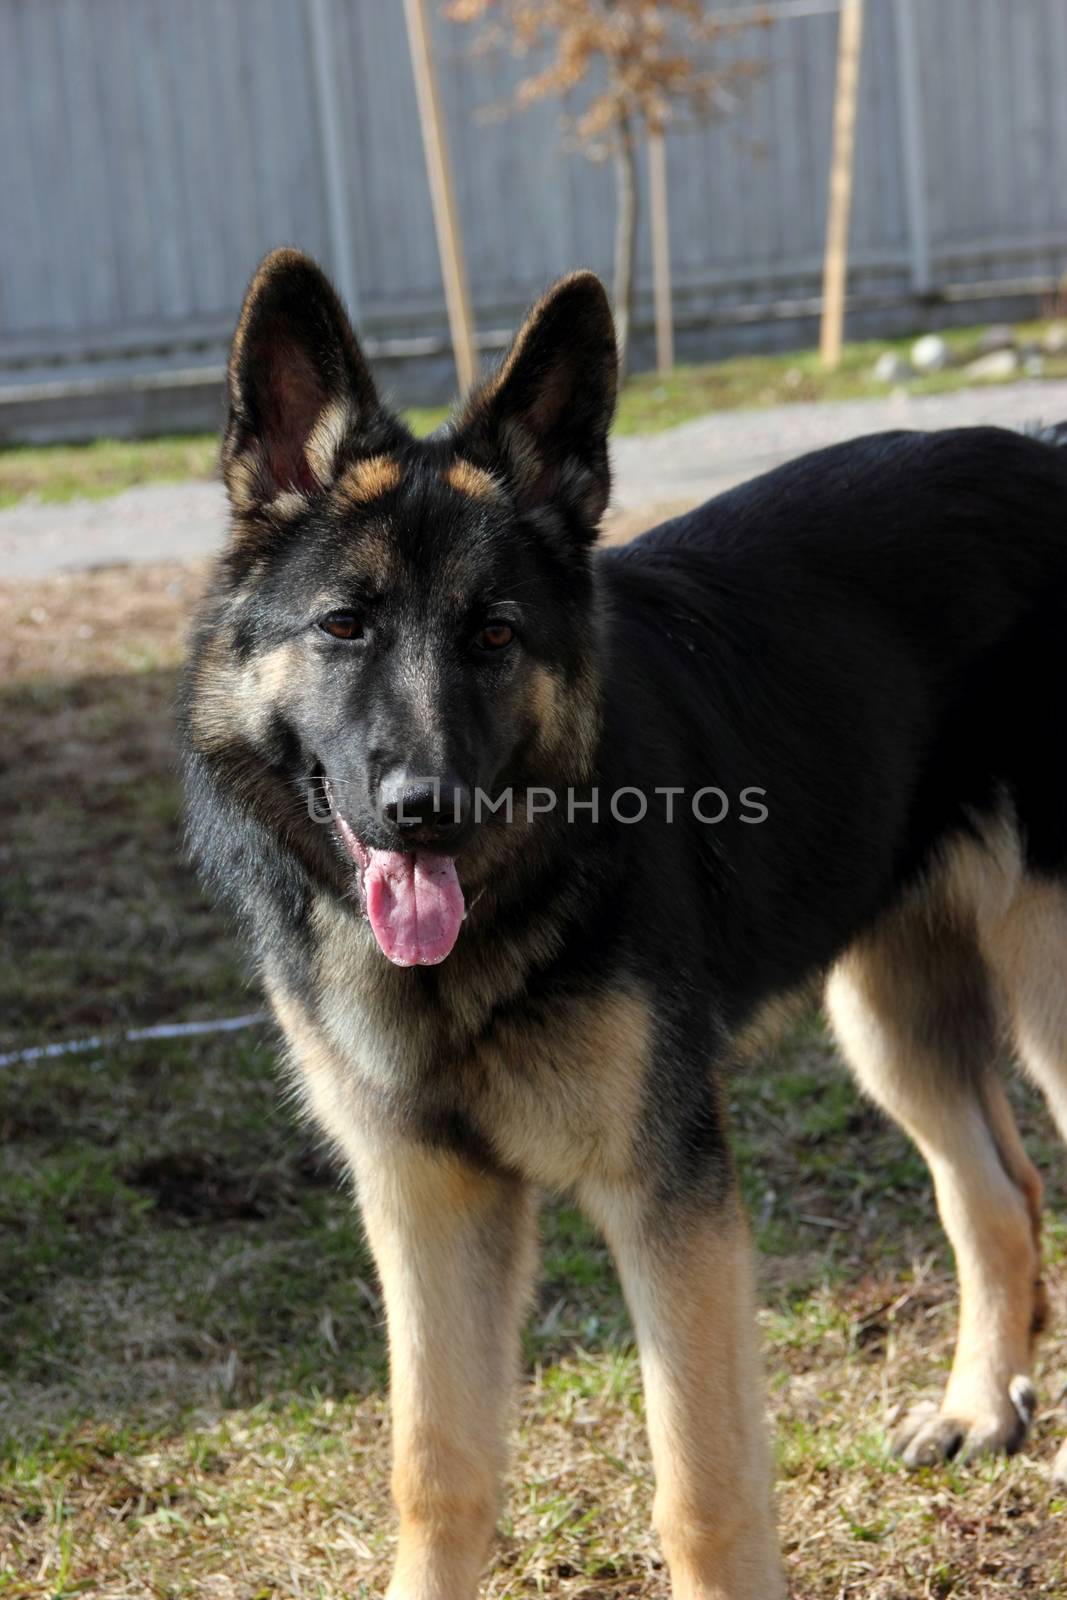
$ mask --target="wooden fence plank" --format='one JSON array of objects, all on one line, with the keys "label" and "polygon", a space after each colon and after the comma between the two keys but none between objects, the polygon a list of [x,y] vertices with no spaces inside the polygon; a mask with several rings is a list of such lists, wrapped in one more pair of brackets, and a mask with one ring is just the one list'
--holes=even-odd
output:
[{"label": "wooden fence plank", "polygon": [[[0,365],[97,349],[174,348],[232,320],[250,270],[266,248],[286,240],[323,255],[343,277],[342,253],[330,246],[328,196],[304,0],[0,0],[0,321]],[[1056,179],[1067,161],[1067,13],[1061,0],[870,0],[855,156],[856,194],[850,284],[866,302],[925,284],[1041,280],[1067,259],[1067,188]],[[817,296],[839,0],[785,7],[765,33],[736,38],[735,54],[766,53],[766,71],[731,114],[706,127],[670,131],[671,258],[677,326],[779,309]],[[437,0],[431,4],[442,114],[454,157],[454,201],[466,239],[471,301],[482,329],[501,330],[549,278],[578,264],[609,271],[614,200],[610,172],[569,147],[554,103],[486,123],[483,113],[538,62],[471,55],[472,33],[441,21]],[[331,0],[348,223],[363,322],[372,336],[440,341],[447,324],[402,8],[379,0]],[[638,263],[637,325],[651,324],[652,260],[644,227]],[[922,84],[896,51],[904,8],[912,14]],[[711,331],[701,343],[690,330],[685,349],[714,348]]]}]

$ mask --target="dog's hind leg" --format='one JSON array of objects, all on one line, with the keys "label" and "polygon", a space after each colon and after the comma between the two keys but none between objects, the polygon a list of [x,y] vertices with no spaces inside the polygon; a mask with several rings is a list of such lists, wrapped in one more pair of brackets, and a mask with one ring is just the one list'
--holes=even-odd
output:
[{"label": "dog's hind leg", "polygon": [[785,1593],[775,1534],[757,1336],[754,1319],[750,1246],[737,1195],[732,1192],[716,1202],[657,1206],[633,1188],[619,1193],[584,1191],[582,1198],[605,1231],[616,1260],[638,1338],[656,1480],[654,1522],[668,1563],[674,1600],[776,1600]]},{"label": "dog's hind leg", "polygon": [[393,1488],[400,1519],[399,1544],[388,1600],[473,1600],[487,1555],[496,1515],[510,1397],[518,1368],[518,1329],[533,1269],[535,1207],[526,1186],[513,1177],[483,1173],[452,1155],[394,1139],[352,1152],[361,1204],[386,1303],[390,1354],[394,1457]]},{"label": "dog's hind leg", "polygon": [[1067,884],[1055,878],[1026,878],[1003,915],[980,926],[983,951],[1005,997],[1014,1043],[1023,1067],[1043,1092],[1061,1136],[1067,1141]]},{"label": "dog's hind leg", "polygon": [[908,1465],[918,1466],[961,1453],[1018,1448],[1035,1406],[1029,1376],[1032,1338],[1043,1312],[1038,1231],[1041,1180],[1025,1155],[997,1073],[999,1031],[992,987],[971,926],[933,897],[917,897],[860,940],[834,968],[827,986],[827,1007],[842,1048],[865,1090],[913,1137],[932,1171],[940,1213],[956,1256],[962,1298],[955,1359],[941,1405],[913,1407],[898,1427],[894,1443]]},{"label": "dog's hind leg", "polygon": [[[1015,1047],[1022,1066],[1042,1091],[1061,1135],[1067,1142],[1067,884],[1062,879],[1026,877],[1005,913],[981,926],[984,954],[1003,992]],[[1067,1483],[1067,1443],[1061,1449],[1052,1472],[1059,1481]]]}]

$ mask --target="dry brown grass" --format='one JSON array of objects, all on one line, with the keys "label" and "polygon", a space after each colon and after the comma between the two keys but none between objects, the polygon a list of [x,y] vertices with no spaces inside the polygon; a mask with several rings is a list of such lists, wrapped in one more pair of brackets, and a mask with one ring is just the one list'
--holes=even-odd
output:
[{"label": "dry brown grass", "polygon": [[[0,1426],[0,1594],[9,1600],[55,1600],[80,1593],[106,1600],[338,1600],[381,1592],[392,1544],[381,1306],[348,1198],[276,1097],[268,1034],[138,1047],[0,1070]],[[732,1112],[746,1195],[762,1249],[768,1394],[776,1431],[782,1544],[797,1600],[999,1600],[1026,1594],[1067,1596],[1065,1501],[1048,1489],[1047,1468],[1067,1422],[1056,1406],[1067,1377],[1063,1153],[1035,1096],[1015,1091],[1028,1140],[1049,1182],[1049,1275],[1054,1317],[1037,1366],[1043,1406],[1026,1451],[1013,1459],[906,1474],[886,1454],[882,1424],[889,1407],[944,1378],[956,1315],[951,1271],[921,1166],[902,1138],[857,1098],[819,1027],[809,1023],[737,1078]],[[93,573],[0,592],[5,830],[3,1033],[15,1044],[87,1027],[246,1008],[248,999],[229,937],[179,864],[169,713],[185,618],[201,574],[164,569]],[[663,1599],[668,1589],[648,1527],[651,1485],[637,1366],[605,1249],[572,1212],[550,1205],[543,1224],[544,1275],[526,1342],[514,1462],[487,1595]]]},{"label": "dry brown grass", "polygon": [[114,567],[58,573],[46,579],[29,583],[0,578],[0,686],[34,682],[68,682],[89,676],[130,675],[149,670],[175,669],[180,663],[191,611],[206,579],[207,563]]},{"label": "dry brown grass", "polygon": [[[11,1595],[45,1597],[86,1591],[107,1600],[173,1595],[302,1600],[380,1593],[392,1550],[386,1400],[376,1390],[368,1395],[267,1397],[253,1405],[228,1405],[223,1395],[154,1435],[91,1422],[73,1430],[60,1447],[16,1466],[0,1496],[11,1542],[0,1539]],[[794,1596],[815,1600],[874,1595],[879,1600],[1065,1594],[1063,1502],[1050,1494],[1043,1475],[1053,1447],[1053,1416],[1040,1417],[1033,1449],[1009,1462],[907,1475],[885,1458],[878,1424],[886,1401],[928,1377],[948,1357],[952,1288],[941,1274],[920,1282],[889,1274],[857,1291],[824,1289],[815,1299],[828,1324],[808,1343],[770,1315],[773,1412],[779,1436],[782,1537]],[[669,1590],[648,1528],[651,1482],[634,1357],[621,1349],[574,1349],[526,1373],[521,1389],[516,1450],[505,1515],[485,1593],[502,1597],[544,1593],[602,1600],[623,1595],[663,1600]],[[893,1305],[886,1346],[862,1342]],[[1053,1372],[1063,1372],[1063,1344],[1053,1358]],[[126,1404],[137,1405],[135,1369]]]}]

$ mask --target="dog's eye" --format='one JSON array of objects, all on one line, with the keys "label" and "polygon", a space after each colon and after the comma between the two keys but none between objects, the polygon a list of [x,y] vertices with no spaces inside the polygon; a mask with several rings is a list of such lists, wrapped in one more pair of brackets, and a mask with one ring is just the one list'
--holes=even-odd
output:
[{"label": "dog's eye", "polygon": [[318,625],[320,629],[336,639],[349,641],[361,638],[363,634],[363,625],[359,616],[352,611],[340,610],[329,613],[318,621]]},{"label": "dog's eye", "polygon": [[514,637],[514,631],[510,624],[502,621],[495,621],[487,624],[476,636],[475,641],[476,647],[480,650],[488,652],[499,651],[510,645]]}]

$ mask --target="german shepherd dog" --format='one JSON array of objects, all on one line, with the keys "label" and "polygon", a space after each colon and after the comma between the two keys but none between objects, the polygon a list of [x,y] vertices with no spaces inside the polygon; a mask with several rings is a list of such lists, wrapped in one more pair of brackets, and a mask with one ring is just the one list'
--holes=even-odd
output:
[{"label": "german shepherd dog", "polygon": [[1032,1412],[1031,1339],[1040,1321],[1039,1179],[1023,1150],[997,1070],[1009,1038],[1067,1134],[1067,456],[1048,442],[994,429],[882,434],[807,455],[615,549],[594,548],[609,493],[608,437],[617,386],[612,316],[600,282],[586,272],[561,280],[531,312],[502,364],[431,438],[417,439],[382,404],[339,299],[314,263],[286,249],[267,258],[250,287],[232,347],[224,460],[233,531],[197,625],[182,714],[191,843],[211,886],[238,911],[310,1111],[350,1164],[387,1304],[399,1536],[393,1600],[463,1600],[475,1593],[491,1540],[521,1319],[533,1270],[536,1191],[571,1193],[604,1231],[617,1262],[639,1342],[657,1484],[654,1513],[676,1597],[769,1600],[783,1593],[761,1408],[750,1258],[724,1122],[725,1077],[762,1009],[816,976],[842,1047],[866,1091],[910,1133],[928,1161],[960,1272],[959,1345],[941,1407],[909,1413],[896,1439],[909,1464],[1019,1445]]}]

